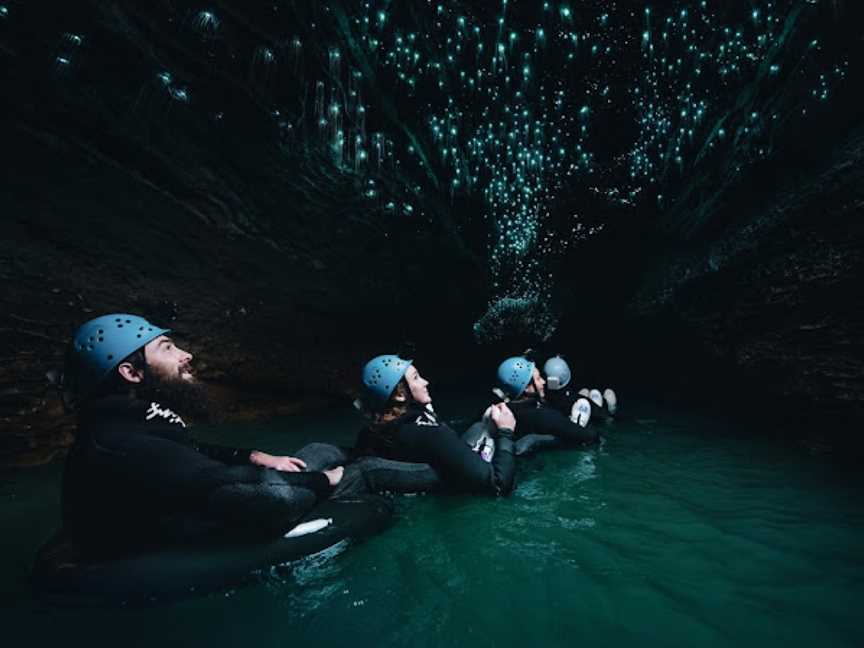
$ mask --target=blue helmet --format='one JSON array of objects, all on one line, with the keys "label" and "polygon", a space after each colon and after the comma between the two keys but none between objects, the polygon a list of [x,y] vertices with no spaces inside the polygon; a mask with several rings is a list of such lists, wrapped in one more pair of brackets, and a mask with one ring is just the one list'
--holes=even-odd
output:
[{"label": "blue helmet", "polygon": [[545,361],[543,372],[546,376],[547,383],[547,387],[553,390],[563,389],[568,385],[571,379],[571,371],[568,364],[559,354]]},{"label": "blue helmet", "polygon": [[367,362],[362,373],[362,379],[365,390],[367,404],[376,409],[383,407],[388,401],[392,393],[413,361],[403,359],[396,355],[380,355]]},{"label": "blue helmet", "polygon": [[499,387],[511,398],[516,398],[522,394],[531,380],[535,366],[535,363],[521,356],[513,357],[507,359],[498,366],[497,376]]},{"label": "blue helmet", "polygon": [[156,326],[139,316],[128,314],[116,313],[95,318],[80,326],[73,338],[67,365],[67,375],[71,372],[77,391],[82,394],[86,394],[96,387],[122,360],[154,339],[171,331]]}]

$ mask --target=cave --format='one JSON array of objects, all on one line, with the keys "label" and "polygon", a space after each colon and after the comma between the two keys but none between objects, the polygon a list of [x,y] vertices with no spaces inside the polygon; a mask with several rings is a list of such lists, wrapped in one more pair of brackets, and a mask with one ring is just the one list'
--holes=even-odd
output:
[{"label": "cave", "polygon": [[0,315],[0,465],[22,472],[60,463],[74,440],[75,416],[64,411],[56,386],[75,327],[103,313],[134,313],[167,328],[195,357],[196,372],[219,402],[230,425],[351,409],[364,361],[383,352],[415,359],[439,390],[488,400],[498,360],[530,350],[542,357],[562,353],[585,381],[615,386],[622,400],[718,414],[747,428],[746,435],[823,451],[845,466],[861,456],[864,413],[864,224],[864,117],[858,92],[864,82],[860,6],[844,0],[618,2],[435,1],[192,1],[39,3],[3,0],[0,4],[0,78],[3,82],[0,268],[4,306]]}]

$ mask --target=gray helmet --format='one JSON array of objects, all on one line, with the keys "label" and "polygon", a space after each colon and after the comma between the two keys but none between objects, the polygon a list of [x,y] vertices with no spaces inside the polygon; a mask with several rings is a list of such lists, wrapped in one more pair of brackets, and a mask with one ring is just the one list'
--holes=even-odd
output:
[{"label": "gray helmet", "polygon": [[556,355],[545,362],[543,370],[546,377],[547,387],[552,390],[559,390],[565,388],[569,383],[571,379],[571,372],[567,363],[560,355]]}]

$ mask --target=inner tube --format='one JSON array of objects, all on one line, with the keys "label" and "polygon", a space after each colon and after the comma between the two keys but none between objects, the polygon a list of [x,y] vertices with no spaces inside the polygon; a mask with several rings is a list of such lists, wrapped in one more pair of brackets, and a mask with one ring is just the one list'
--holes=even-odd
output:
[{"label": "inner tube", "polygon": [[63,606],[142,605],[171,602],[236,586],[254,579],[257,572],[268,567],[285,564],[345,542],[364,539],[385,529],[392,519],[393,507],[389,500],[372,494],[356,498],[327,501],[318,506],[282,537],[262,542],[235,542],[192,547],[177,547],[102,561],[75,562],[71,541],[60,532],[50,539],[38,552],[31,576],[35,594],[50,603]]}]

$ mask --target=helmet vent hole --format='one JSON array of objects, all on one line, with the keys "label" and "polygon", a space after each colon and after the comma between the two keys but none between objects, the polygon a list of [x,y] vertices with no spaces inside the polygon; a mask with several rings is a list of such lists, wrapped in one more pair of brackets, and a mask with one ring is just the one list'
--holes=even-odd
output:
[{"label": "helmet vent hole", "polygon": [[128,324],[131,323],[131,320],[127,319],[124,321]]},{"label": "helmet vent hole", "polygon": [[123,328],[123,324],[118,324],[117,327],[119,328]]},{"label": "helmet vent hole", "polygon": [[104,340],[104,338],[100,336],[98,339],[99,342],[103,342]]},{"label": "helmet vent hole", "polygon": [[107,357],[108,360],[113,360],[113,354],[109,354]]},{"label": "helmet vent hole", "polygon": [[103,335],[104,332],[103,329],[99,329],[98,332],[99,335]]},{"label": "helmet vent hole", "polygon": [[140,334],[141,333],[137,334],[137,338],[141,338],[143,336]]},{"label": "helmet vent hole", "polygon": [[115,322],[121,322],[121,319],[119,318],[115,318]]}]

